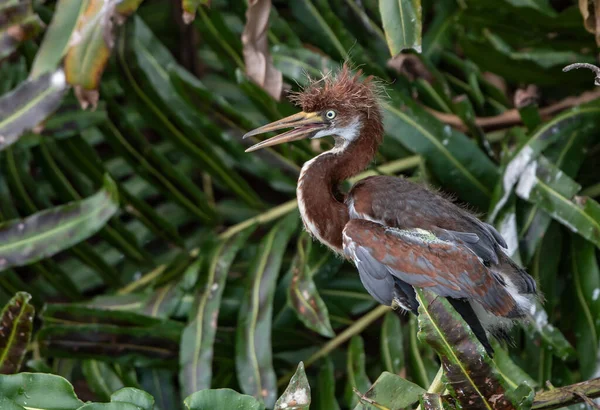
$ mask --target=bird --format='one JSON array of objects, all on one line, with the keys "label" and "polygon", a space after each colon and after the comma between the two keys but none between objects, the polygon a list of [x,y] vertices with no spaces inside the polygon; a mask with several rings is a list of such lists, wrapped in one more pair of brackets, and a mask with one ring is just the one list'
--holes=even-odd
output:
[{"label": "bird", "polygon": [[309,79],[309,84],[301,90],[290,95],[290,100],[301,108],[300,112],[245,133],[244,138],[281,130],[289,130],[249,147],[246,152],[302,139],[318,139],[330,136],[334,141],[333,148],[318,155],[306,162],[301,169],[296,190],[299,211],[305,228],[311,236],[338,254],[354,263],[363,286],[378,303],[419,314],[415,288],[427,289],[447,299],[470,327],[490,356],[494,352],[487,335],[504,340],[514,322],[527,318],[537,295],[536,281],[506,254],[507,243],[494,227],[434,189],[402,177],[377,175],[362,179],[344,193],[341,188],[342,182],[366,169],[373,160],[384,137],[384,130],[381,103],[383,85],[372,76],[363,76],[361,70],[355,71],[345,62],[336,73],[328,73],[318,80]]}]

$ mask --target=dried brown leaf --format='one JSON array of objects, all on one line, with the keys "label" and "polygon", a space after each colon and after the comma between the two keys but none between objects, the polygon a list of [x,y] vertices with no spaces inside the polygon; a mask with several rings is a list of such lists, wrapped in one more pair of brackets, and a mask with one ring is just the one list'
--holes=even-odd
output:
[{"label": "dried brown leaf", "polygon": [[580,0],[578,2],[580,11],[583,17],[585,29],[589,32],[595,34],[596,43],[600,46],[600,0]]},{"label": "dried brown leaf", "polygon": [[246,14],[246,24],[242,34],[243,52],[246,68],[247,75],[264,89],[274,98],[279,101],[282,94],[283,84],[282,73],[274,67],[269,51],[267,35],[268,30],[269,16],[271,5],[271,0],[250,0]]}]

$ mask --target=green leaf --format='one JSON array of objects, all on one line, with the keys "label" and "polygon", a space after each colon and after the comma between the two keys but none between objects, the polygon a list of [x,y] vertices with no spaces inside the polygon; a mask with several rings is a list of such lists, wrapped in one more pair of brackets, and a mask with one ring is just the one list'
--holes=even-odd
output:
[{"label": "green leaf", "polygon": [[281,267],[283,255],[290,237],[296,229],[298,218],[297,212],[293,212],[276,224],[261,242],[249,271],[247,287],[240,306],[236,332],[236,365],[238,381],[243,391],[250,394],[264,402],[267,407],[272,407],[276,400],[276,378],[272,362],[271,334],[273,299],[277,278]]},{"label": "green leaf", "polygon": [[419,302],[419,338],[430,344],[439,354],[447,381],[446,386],[461,405],[487,409],[499,408],[512,405],[506,394],[507,388],[504,380],[497,371],[493,362],[489,357],[469,327],[457,312],[453,309],[445,298],[441,298],[431,292],[417,289],[417,298]]},{"label": "green leaf", "polygon": [[312,402],[317,409],[340,410],[339,404],[336,399],[335,390],[335,383],[334,366],[331,358],[325,357],[319,371],[317,382],[317,388],[314,392],[314,398]]},{"label": "green leaf", "polygon": [[144,391],[135,388],[127,387],[122,389],[121,389],[112,394],[110,398],[111,402],[121,402],[130,403],[135,405],[143,410],[153,410],[154,406],[154,398],[149,394]]},{"label": "green leaf", "polygon": [[179,322],[164,320],[130,312],[97,309],[75,304],[49,304],[42,313],[44,324],[37,335],[38,343],[45,356],[93,358],[109,362],[127,363],[142,366],[151,365],[156,363],[167,364],[177,358],[182,327]]},{"label": "green leaf", "polygon": [[229,410],[233,409],[246,410],[264,410],[264,406],[254,397],[238,393],[230,389],[214,389],[210,390],[202,390],[187,397],[183,402],[188,410]]},{"label": "green leaf", "polygon": [[110,364],[95,360],[84,360],[81,368],[87,384],[96,397],[103,401],[108,401],[113,393],[114,392],[124,387],[123,381],[119,378],[114,369]]},{"label": "green leaf", "polygon": [[103,189],[85,200],[74,202],[39,212],[24,219],[7,221],[0,226],[0,269],[5,269],[12,266],[22,266],[53,255],[87,238],[97,232],[118,209],[118,196],[114,182],[106,175]]},{"label": "green leaf", "polygon": [[294,409],[295,410],[308,410],[311,403],[311,390],[304,368],[303,362],[300,362],[286,389],[276,402],[275,405],[274,410]]},{"label": "green leaf", "polygon": [[193,310],[190,315],[190,320],[183,332],[181,340],[179,361],[180,365],[180,371],[179,375],[180,383],[184,395],[188,395],[199,390],[210,388],[212,379],[213,353],[219,314],[223,293],[230,268],[237,254],[255,228],[251,227],[233,237],[218,244],[210,256],[208,274],[205,282],[196,289],[196,297]]},{"label": "green leaf", "polygon": [[311,240],[305,233],[298,239],[297,248],[297,253],[291,267],[292,273],[291,283],[288,289],[288,302],[298,317],[308,328],[313,330],[326,337],[333,337],[335,334],[330,323],[327,307],[318,292],[313,280],[311,269],[309,265],[309,254],[311,250]]},{"label": "green leaf", "polygon": [[540,208],[547,212],[552,218],[589,241],[600,247],[600,204],[590,198],[584,197],[576,197],[572,200],[573,194],[579,191],[580,186],[560,170],[543,158],[532,162],[522,172],[516,190],[517,195],[531,203],[538,204]]},{"label": "green leaf", "polygon": [[425,392],[419,400],[420,406],[423,410],[444,410],[448,408],[454,408],[447,405],[445,405],[444,401],[441,395],[436,393],[429,393]]},{"label": "green leaf", "polygon": [[[588,106],[575,108],[560,115],[545,124],[534,133],[525,144],[521,146],[504,168],[502,178],[496,187],[492,201],[493,207],[490,212],[488,220],[493,222],[497,217],[500,210],[507,202],[511,194],[513,189],[525,171],[529,164],[537,158],[541,153],[545,149],[551,144],[579,129],[581,131],[585,131],[596,126],[595,122],[600,112],[600,107],[590,105]],[[580,128],[582,123],[586,125]]]},{"label": "green leaf", "polygon": [[64,72],[60,69],[35,79],[26,80],[11,92],[4,95],[0,98],[0,151],[16,142],[25,131],[33,129],[44,120],[58,108],[67,89]]},{"label": "green leaf", "polygon": [[390,53],[392,57],[404,50],[411,48],[420,53],[421,49],[422,26],[421,9],[421,0],[415,0],[403,1],[399,0],[379,0],[379,7],[386,39]]},{"label": "green leaf", "polygon": [[36,78],[46,73],[55,71],[60,64],[69,47],[69,43],[73,32],[80,16],[84,11],[86,2],[82,0],[58,0],[56,10],[53,16],[52,21],[47,30],[39,50],[36,54],[30,73],[30,78]]},{"label": "green leaf", "polygon": [[17,404],[31,409],[54,410],[73,410],[78,409],[84,404],[76,396],[72,385],[64,378],[56,375],[37,373],[21,373],[14,375],[0,375],[0,391],[4,397],[12,400]]},{"label": "green leaf", "polygon": [[115,402],[109,403],[88,403],[78,409],[79,410],[139,410],[140,408],[133,404],[129,403]]},{"label": "green leaf", "polygon": [[383,324],[381,328],[381,355],[384,367],[390,373],[398,374],[404,369],[404,351],[403,338],[400,321],[396,313],[392,312],[388,312],[384,317]]},{"label": "green leaf", "polygon": [[17,373],[19,370],[29,344],[33,328],[33,321],[35,313],[35,309],[33,305],[29,303],[32,296],[24,292],[18,292],[4,307],[0,314],[0,374],[8,374]]},{"label": "green leaf", "polygon": [[141,103],[135,105],[143,109],[162,132],[187,155],[207,172],[214,176],[248,204],[257,208],[262,201],[246,181],[228,167],[221,155],[215,151],[213,138],[224,138],[222,131],[214,126],[207,117],[198,115],[194,108],[188,104],[175,90],[170,81],[168,70],[171,65],[177,64],[166,48],[158,40],[140,18],[134,17],[133,22],[128,23],[125,31],[118,44],[118,57],[125,87],[132,90],[131,94],[137,96]]},{"label": "green leaf", "polygon": [[573,325],[577,342],[576,346],[582,378],[587,379],[593,376],[598,370],[598,365],[595,359],[600,343],[600,272],[593,244],[575,235],[571,235],[570,250],[571,271],[573,276],[572,287],[574,291],[576,302],[572,308]]},{"label": "green leaf", "polygon": [[544,308],[539,301],[536,301],[530,310],[531,316],[533,320],[526,326],[533,332],[534,330],[538,332],[545,343],[552,347],[552,353],[563,361],[575,356],[575,351],[569,342],[559,329],[552,325],[549,321],[548,315]]},{"label": "green leaf", "polygon": [[360,397],[360,403],[355,406],[353,410],[381,410],[382,408],[395,409],[408,408],[418,401],[420,396],[426,392],[423,388],[400,377],[400,376],[387,372],[383,372],[368,391]]},{"label": "green leaf", "polygon": [[181,402],[178,393],[175,391],[173,373],[167,369],[148,368],[141,372],[140,378],[140,382],[143,388],[155,397],[156,401],[155,409],[168,410],[181,407]]},{"label": "green leaf", "polygon": [[346,402],[349,408],[354,408],[359,401],[359,399],[354,392],[354,389],[361,391],[367,391],[372,385],[366,373],[366,369],[364,345],[363,339],[360,335],[356,335],[351,338],[348,348],[347,363],[347,374],[348,378],[345,393]]}]

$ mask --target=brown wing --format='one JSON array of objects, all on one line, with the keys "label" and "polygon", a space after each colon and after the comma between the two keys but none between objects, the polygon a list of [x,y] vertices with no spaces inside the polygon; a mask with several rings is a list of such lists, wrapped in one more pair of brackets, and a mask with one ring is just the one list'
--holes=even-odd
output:
[{"label": "brown wing", "polygon": [[347,197],[351,218],[366,219],[379,222],[385,226],[403,229],[412,229],[419,228],[432,232],[440,239],[465,246],[475,253],[488,266],[492,266],[496,272],[507,278],[515,286],[519,293],[528,294],[536,293],[535,281],[524,271],[511,261],[501,248],[506,248],[506,243],[494,227],[481,221],[475,216],[444,198],[420,185],[398,177],[376,176],[361,180],[352,189]]},{"label": "brown wing", "polygon": [[[513,298],[475,254],[463,246],[437,238],[430,232],[418,229],[403,230],[387,227],[375,222],[359,219],[353,219],[346,226],[343,233],[344,252],[356,265],[367,290],[377,299],[389,300],[392,290],[386,290],[390,275],[410,285],[422,288],[429,288],[439,295],[458,299],[469,298],[477,301],[488,311],[498,316],[516,317],[521,314]],[[376,295],[372,291],[385,292]]]}]

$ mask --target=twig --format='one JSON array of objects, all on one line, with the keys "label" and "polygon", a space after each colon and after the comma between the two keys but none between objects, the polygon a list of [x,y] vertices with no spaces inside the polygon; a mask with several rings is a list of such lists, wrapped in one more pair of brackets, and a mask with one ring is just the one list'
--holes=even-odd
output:
[{"label": "twig", "polygon": [[[496,116],[475,118],[475,123],[486,131],[507,128],[512,126],[521,124],[522,122],[518,109],[510,109]],[[580,96],[568,97],[556,103],[540,109],[540,116],[545,120],[552,116],[566,109],[592,101],[600,97],[600,90],[583,92]],[[467,131],[466,127],[458,115],[443,113],[425,106],[425,109],[441,121],[461,131]]]},{"label": "twig", "polygon": [[588,401],[582,398],[592,399],[596,397],[600,397],[600,378],[596,378],[576,384],[539,393],[535,397],[532,410],[549,409],[559,408],[583,401]]},{"label": "twig", "polygon": [[567,72],[574,69],[585,68],[592,70],[596,75],[594,84],[597,86],[600,86],[600,68],[594,65],[587,63],[574,63],[563,68],[563,72]]}]

